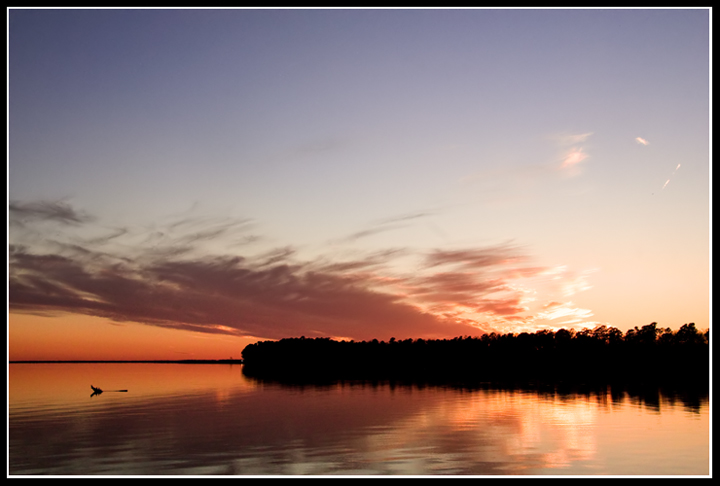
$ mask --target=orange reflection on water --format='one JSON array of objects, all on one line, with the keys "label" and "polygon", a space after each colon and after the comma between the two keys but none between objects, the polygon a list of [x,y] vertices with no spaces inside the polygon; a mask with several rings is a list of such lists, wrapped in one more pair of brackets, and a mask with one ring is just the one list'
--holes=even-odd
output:
[{"label": "orange reflection on water", "polygon": [[96,398],[105,400],[112,396],[110,390],[129,390],[123,394],[123,399],[193,394],[191,393],[211,390],[215,391],[219,401],[226,400],[230,390],[246,389],[251,390],[255,386],[243,378],[240,365],[210,364],[132,363],[117,364],[111,363],[12,363],[9,367],[9,394],[10,404],[46,402],[46,406],[52,406],[51,401],[60,404],[75,404],[79,401],[87,404],[87,399],[92,393],[91,384],[107,391]]},{"label": "orange reflection on water", "polygon": [[[11,471],[88,471],[88,450],[97,460],[95,473],[106,471],[108,457],[114,470],[156,474],[159,467],[181,474],[216,471],[232,474],[344,473],[449,474],[706,474],[709,461],[709,415],[706,400],[699,400],[697,407],[654,394],[631,396],[625,392],[599,390],[587,393],[560,393],[555,390],[433,387],[346,383],[323,386],[287,386],[244,378],[241,366],[214,364],[10,364]],[[107,393],[91,398],[89,384],[108,389],[129,389],[129,393]],[[45,439],[50,430],[63,446],[60,450],[49,449]],[[124,434],[102,435],[109,425],[123,430]],[[140,451],[128,460],[125,451]],[[152,458],[142,451],[154,451]]]},{"label": "orange reflection on water", "polygon": [[[555,397],[544,397],[536,393],[497,390],[490,392],[481,392],[462,394],[455,401],[444,403],[442,407],[429,411],[433,416],[422,417],[421,423],[445,423],[451,425],[455,430],[464,432],[468,438],[475,436],[477,441],[482,441],[482,437],[493,436],[493,447],[498,449],[498,457],[518,457],[518,462],[526,462],[538,467],[541,462],[543,468],[562,468],[577,460],[592,460],[597,452],[594,434],[586,432],[596,426],[598,401],[593,398],[581,397],[562,399]],[[534,457],[532,462],[520,461],[525,457]],[[412,425],[417,428],[418,421]]]},{"label": "orange reflection on water", "polygon": [[[696,412],[678,407],[676,402],[662,398],[657,406],[636,401],[624,394],[620,400],[608,400],[609,393],[561,395],[503,390],[487,390],[458,393],[453,400],[444,400],[394,423],[392,429],[384,429],[370,437],[373,450],[391,452],[411,449],[419,444],[431,445],[437,430],[450,427],[456,440],[447,452],[471,450],[482,452],[485,462],[503,462],[511,474],[533,474],[539,471],[555,471],[559,474],[571,474],[581,463],[584,471],[596,469],[599,475],[607,471],[607,464],[617,464],[618,474],[647,474],[651,470],[646,463],[636,464],[638,454],[645,458],[658,457],[657,470],[666,471],[662,458],[673,448],[679,456],[684,451],[694,451],[686,462],[708,464],[709,456],[697,457],[697,451],[709,451],[708,436],[702,432],[710,429],[706,406]],[[653,419],[655,408],[662,411],[657,420]],[[694,417],[690,422],[692,430],[688,429],[688,416]],[[437,460],[441,460],[442,454],[436,453]]]}]

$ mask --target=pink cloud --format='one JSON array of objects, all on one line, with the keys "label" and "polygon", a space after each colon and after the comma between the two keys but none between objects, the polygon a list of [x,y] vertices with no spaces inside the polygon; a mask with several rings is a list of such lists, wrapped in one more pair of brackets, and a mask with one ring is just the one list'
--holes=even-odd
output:
[{"label": "pink cloud", "polygon": [[587,158],[587,154],[584,153],[582,148],[573,148],[566,154],[564,158],[562,163],[562,167],[565,168],[573,167]]},{"label": "pink cloud", "polygon": [[[38,208],[37,217],[70,219],[74,224],[66,227],[65,241],[54,227],[54,240],[22,238],[24,229],[16,226],[11,234],[22,243],[10,242],[9,311],[46,314],[71,313],[99,316],[115,320],[210,333],[223,333],[269,339],[293,336],[340,336],[353,339],[426,338],[437,338],[479,334],[484,329],[532,323],[536,316],[549,316],[550,309],[533,312],[528,305],[527,288],[556,278],[563,282],[569,273],[534,264],[515,246],[507,244],[492,247],[440,250],[413,254],[407,250],[386,250],[343,261],[328,259],[302,260],[291,246],[256,255],[207,252],[202,245],[216,237],[231,234],[235,242],[239,233],[230,221],[215,225],[188,238],[182,234],[169,238],[169,228],[162,228],[162,240],[124,231],[111,232],[112,237],[80,240],[74,232],[77,224],[91,225],[90,218],[76,223],[72,211],[49,211],[46,206],[18,206],[20,209]],[[409,273],[396,270],[395,261],[409,256],[417,258],[416,272]],[[131,237],[147,244],[124,246],[120,240]],[[240,228],[247,229],[245,222],[238,222]]]}]

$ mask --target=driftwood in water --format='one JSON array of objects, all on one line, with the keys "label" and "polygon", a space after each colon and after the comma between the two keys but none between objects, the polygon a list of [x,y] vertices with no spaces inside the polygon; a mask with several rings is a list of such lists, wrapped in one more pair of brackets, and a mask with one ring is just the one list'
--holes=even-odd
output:
[{"label": "driftwood in water", "polygon": [[[91,384],[91,388],[93,391],[94,392],[90,395],[93,396],[98,395],[103,393],[104,391],[101,389],[92,385]],[[129,390],[107,390],[107,392],[126,392]]]}]

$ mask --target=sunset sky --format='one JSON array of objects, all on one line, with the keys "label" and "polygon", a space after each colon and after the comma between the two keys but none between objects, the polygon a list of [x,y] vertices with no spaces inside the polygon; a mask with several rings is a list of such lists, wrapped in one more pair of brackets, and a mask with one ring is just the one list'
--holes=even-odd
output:
[{"label": "sunset sky", "polygon": [[9,9],[8,81],[9,359],[168,359],[237,357],[248,342],[304,335],[345,339],[434,338],[607,325],[623,330],[652,323],[675,329],[691,321],[701,330],[710,327],[710,9],[266,9],[59,9]]}]

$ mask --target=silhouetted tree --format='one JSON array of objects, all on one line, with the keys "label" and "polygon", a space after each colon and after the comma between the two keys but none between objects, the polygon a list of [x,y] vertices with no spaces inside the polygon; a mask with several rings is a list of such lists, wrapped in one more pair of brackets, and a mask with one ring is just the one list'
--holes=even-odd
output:
[{"label": "silhouetted tree", "polygon": [[681,344],[689,345],[698,344],[702,344],[705,340],[704,336],[696,329],[694,323],[685,324],[679,328],[675,336],[676,343]]},{"label": "silhouetted tree", "polygon": [[327,379],[374,379],[387,378],[447,380],[452,379],[499,380],[528,380],[582,382],[613,381],[643,383],[666,381],[707,384],[709,377],[709,332],[700,333],[692,323],[683,325],[676,333],[668,328],[659,328],[655,322],[639,328],[635,327],[624,334],[616,328],[603,326],[577,331],[565,329],[502,334],[490,333],[479,337],[463,336],[443,340],[407,339],[399,341],[393,337],[388,341],[335,341],[327,337],[310,339],[303,337],[253,343],[243,350],[244,371],[248,374],[294,378],[321,377]]}]

